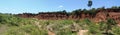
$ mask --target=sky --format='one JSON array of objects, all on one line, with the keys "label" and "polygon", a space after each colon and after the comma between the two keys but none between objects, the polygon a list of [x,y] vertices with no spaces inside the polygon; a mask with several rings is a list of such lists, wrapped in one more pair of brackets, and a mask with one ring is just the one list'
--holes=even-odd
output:
[{"label": "sky", "polygon": [[[43,12],[47,12],[50,11],[48,12],[55,11],[65,10],[69,12],[70,12],[76,9],[89,9],[88,5],[87,7],[88,0],[0,0],[0,13],[10,13],[14,14],[23,13],[34,13]],[[109,8],[113,6],[120,6],[120,0],[92,0],[93,2],[92,8],[96,8],[103,7],[103,6],[107,8]]]}]

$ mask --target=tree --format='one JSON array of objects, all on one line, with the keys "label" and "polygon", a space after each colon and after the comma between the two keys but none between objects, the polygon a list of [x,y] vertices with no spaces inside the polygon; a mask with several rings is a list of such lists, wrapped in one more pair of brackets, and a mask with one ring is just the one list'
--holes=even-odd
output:
[{"label": "tree", "polygon": [[120,9],[120,5],[118,8]]},{"label": "tree", "polygon": [[89,10],[89,14],[93,16],[94,15],[96,14],[96,10],[97,9],[93,8]]},{"label": "tree", "polygon": [[72,11],[72,13],[71,14],[76,16],[76,18],[78,18],[81,16],[78,16],[82,13],[81,9],[76,10]]},{"label": "tree", "polygon": [[77,15],[81,13],[81,9],[77,9],[79,10],[74,10],[72,13],[73,15]]},{"label": "tree", "polygon": [[86,9],[81,10],[84,12],[82,13],[88,13],[88,10]]},{"label": "tree", "polygon": [[92,5],[92,1],[90,0],[88,2],[88,7],[91,7]]},{"label": "tree", "polygon": [[112,6],[112,9],[118,9],[118,7],[116,6]]},{"label": "tree", "polygon": [[66,10],[61,11],[66,14],[67,13]]},{"label": "tree", "polygon": [[104,10],[105,9],[104,5],[103,7],[97,8],[97,10]]}]

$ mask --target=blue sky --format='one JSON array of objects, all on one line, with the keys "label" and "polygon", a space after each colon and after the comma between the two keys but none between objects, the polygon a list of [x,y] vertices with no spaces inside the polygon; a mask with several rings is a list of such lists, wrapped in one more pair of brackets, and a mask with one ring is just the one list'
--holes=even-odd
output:
[{"label": "blue sky", "polygon": [[[45,12],[49,11],[53,11],[66,10],[70,12],[71,11],[77,9],[85,9],[83,8],[89,9],[89,7],[87,5],[88,0],[0,0],[0,13],[11,13],[15,14],[28,12],[26,13],[35,13],[42,12],[47,11]],[[93,2],[92,8],[97,8],[105,6],[107,8],[114,6],[120,6],[120,0],[92,0]]]}]

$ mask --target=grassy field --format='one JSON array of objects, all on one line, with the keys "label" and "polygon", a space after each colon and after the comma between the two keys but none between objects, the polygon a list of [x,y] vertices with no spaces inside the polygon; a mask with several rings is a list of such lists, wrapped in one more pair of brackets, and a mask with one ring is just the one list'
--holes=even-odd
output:
[{"label": "grassy field", "polygon": [[86,32],[86,35],[101,35],[105,34],[112,35],[119,35],[120,33],[120,27],[118,27],[115,21],[111,19],[108,19],[107,22],[103,22],[105,21],[96,23],[92,21],[91,21],[88,19],[87,18],[82,20],[38,20],[34,18],[21,18],[14,15],[6,14],[0,14],[0,35],[48,35],[48,31],[53,32],[57,35],[77,35],[80,29],[81,30],[88,30],[88,32]]}]

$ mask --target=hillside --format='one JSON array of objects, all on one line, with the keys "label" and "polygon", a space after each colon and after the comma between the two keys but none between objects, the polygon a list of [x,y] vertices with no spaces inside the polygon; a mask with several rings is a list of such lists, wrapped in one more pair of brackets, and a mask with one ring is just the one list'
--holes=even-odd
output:
[{"label": "hillside", "polygon": [[81,9],[75,10],[71,12],[69,12],[69,13],[64,10],[63,11],[49,12],[41,12],[37,14],[28,13],[18,14],[19,17],[28,18],[34,18],[46,20],[62,20],[67,19],[78,20],[87,18],[95,21],[96,22],[106,21],[107,18],[111,18],[115,20],[116,20],[116,22],[120,24],[119,20],[120,22],[120,8],[109,8],[105,9],[104,7],[102,8],[95,9],[95,8],[89,10],[83,9],[84,10]]},{"label": "hillside", "polygon": [[69,13],[64,10],[65,11],[51,12],[42,12],[38,14],[27,13],[19,14],[4,14],[0,13],[0,35],[119,35],[120,33],[120,8],[115,8],[111,9],[113,8],[108,9],[100,8],[101,9],[97,9],[85,10],[86,9],[81,10],[79,9],[74,11],[70,13]]}]

